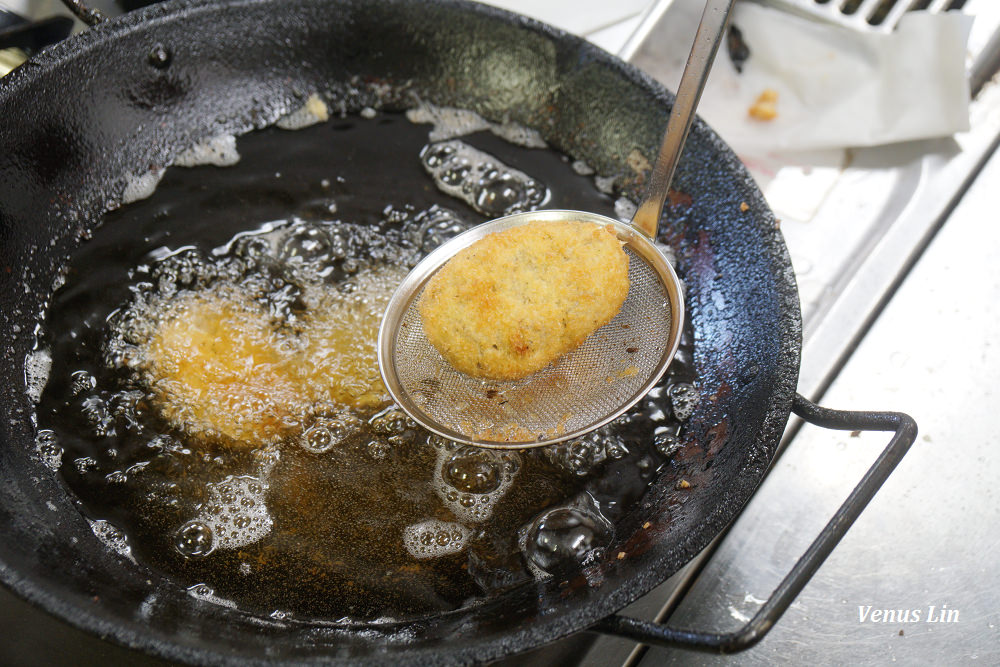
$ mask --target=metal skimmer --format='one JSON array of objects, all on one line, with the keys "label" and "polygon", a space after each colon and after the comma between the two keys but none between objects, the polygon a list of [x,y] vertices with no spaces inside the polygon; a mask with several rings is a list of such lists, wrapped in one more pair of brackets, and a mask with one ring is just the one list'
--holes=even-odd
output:
[{"label": "metal skimmer", "polygon": [[[386,309],[379,337],[379,356],[384,382],[398,404],[423,426],[449,439],[496,448],[515,448],[548,444],[579,436],[614,419],[644,396],[664,373],[678,346],[683,316],[683,299],[679,282],[670,265],[652,241],[626,223],[587,212],[550,210],[517,214],[477,226],[430,254],[407,278]],[[425,284],[432,275],[459,251],[489,234],[531,222],[579,221],[612,226],[629,257],[629,292],[624,304],[613,320],[589,337],[582,345],[531,376],[513,382],[473,378],[454,369],[426,339],[417,306]]]},{"label": "metal skimmer", "polygon": [[[388,304],[379,332],[378,353],[382,379],[395,401],[422,426],[448,439],[494,448],[519,448],[549,444],[581,436],[616,418],[640,400],[661,378],[678,347],[683,317],[683,299],[679,280],[654,240],[672,176],[706,79],[735,0],[708,0],[644,197],[630,224],[592,213],[577,211],[541,211],[522,213],[485,223],[465,232],[432,252],[406,277]],[[576,221],[611,227],[629,257],[629,293],[616,318],[592,334],[582,345],[536,373],[514,382],[486,381],[457,372],[426,339],[417,305],[428,280],[451,258],[486,235],[533,222]]]}]

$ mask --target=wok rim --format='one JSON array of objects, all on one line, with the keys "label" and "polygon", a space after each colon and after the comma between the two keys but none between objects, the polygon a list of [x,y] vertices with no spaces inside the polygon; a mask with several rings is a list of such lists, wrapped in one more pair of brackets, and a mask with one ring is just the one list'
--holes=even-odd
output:
[{"label": "wok rim", "polygon": [[[767,455],[749,462],[741,471],[749,481],[723,489],[698,531],[689,533],[669,549],[660,548],[645,564],[642,575],[571,610],[560,610],[560,615],[570,614],[574,621],[568,625],[544,616],[502,635],[470,640],[456,650],[443,643],[402,647],[405,653],[391,651],[346,660],[397,661],[404,658],[415,664],[440,664],[486,661],[517,654],[586,629],[649,592],[676,570],[671,563],[690,561],[736,518],[762,481],[791,412],[800,363],[801,347],[801,315],[791,262],[781,234],[776,229],[760,252],[771,257],[776,268],[785,269],[777,276],[782,317],[776,326],[780,333],[781,362],[774,375],[780,379],[773,386],[756,442],[767,445]],[[42,577],[22,576],[13,568],[0,547],[0,581],[19,596],[73,626],[103,639],[164,658],[190,663],[235,664],[271,664],[286,660],[221,652],[220,648],[205,649],[98,607],[86,609]],[[0,99],[13,96],[65,62],[86,56],[90,50],[135,30],[241,6],[279,4],[273,0],[169,0],[112,18],[56,44],[0,80]],[[463,0],[436,0],[439,5],[492,18],[574,44],[612,70],[614,74],[648,92],[658,105],[672,104],[673,95],[651,77],[583,39],[521,15]],[[747,203],[762,214],[762,224],[775,224],[774,217],[750,175],[729,148],[700,117],[695,119],[691,132],[711,144],[711,149],[746,182]],[[298,656],[289,661],[301,663],[341,663],[343,659],[321,654],[305,658]],[[468,606],[434,616],[445,617],[467,613]],[[669,574],[656,574],[665,568]]]}]

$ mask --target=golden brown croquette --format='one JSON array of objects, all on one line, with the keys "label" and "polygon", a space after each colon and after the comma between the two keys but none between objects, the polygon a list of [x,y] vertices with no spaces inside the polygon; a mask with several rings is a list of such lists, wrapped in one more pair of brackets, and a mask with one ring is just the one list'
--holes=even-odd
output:
[{"label": "golden brown croquette", "polygon": [[471,376],[500,380],[519,379],[537,371],[583,343],[589,335],[614,318],[629,292],[628,258],[612,229],[585,222],[534,222],[489,235],[459,252],[429,280],[418,305],[427,338],[456,369]]}]

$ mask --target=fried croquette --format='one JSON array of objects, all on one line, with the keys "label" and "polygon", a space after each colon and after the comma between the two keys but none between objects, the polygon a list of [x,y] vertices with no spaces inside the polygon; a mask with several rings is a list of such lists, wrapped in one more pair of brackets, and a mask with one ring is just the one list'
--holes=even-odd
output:
[{"label": "fried croquette", "polygon": [[498,380],[513,380],[532,374],[578,346],[616,315],[629,292],[628,257],[611,229],[585,222],[534,222],[489,235],[459,252],[429,280],[418,305],[426,337],[450,364],[467,375]]},{"label": "fried croquette", "polygon": [[210,294],[184,293],[168,305],[169,314],[160,324],[144,352],[143,367],[149,378],[160,414],[174,426],[199,435],[220,435],[229,440],[254,445],[274,441],[283,431],[282,422],[295,404],[299,390],[289,372],[277,335],[270,327],[266,313],[251,300],[240,299],[232,292]]},{"label": "fried croquette", "polygon": [[141,348],[139,367],[152,390],[158,412],[173,426],[190,434],[251,446],[272,443],[302,428],[318,407],[343,406],[368,410],[385,404],[390,400],[379,375],[375,346],[382,309],[404,273],[401,268],[383,266],[383,270],[363,272],[353,279],[353,290],[326,288],[313,290],[307,297],[311,304],[294,327],[280,327],[264,309],[234,285],[202,291],[181,293],[162,303],[152,335]]},{"label": "fried croquette", "polygon": [[301,352],[295,363],[296,376],[301,386],[308,387],[316,400],[324,400],[363,409],[373,408],[385,405],[390,400],[379,371],[376,347],[379,327],[384,309],[393,292],[406,274],[406,268],[383,266],[376,270],[363,272],[352,279],[353,289],[348,295],[336,288],[323,291],[317,296],[315,305],[309,308],[299,332]]}]

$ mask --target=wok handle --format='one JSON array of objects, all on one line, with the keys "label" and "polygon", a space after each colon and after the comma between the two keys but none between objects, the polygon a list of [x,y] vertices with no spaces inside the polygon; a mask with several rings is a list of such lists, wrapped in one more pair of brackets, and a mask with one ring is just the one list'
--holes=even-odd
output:
[{"label": "wok handle", "polygon": [[655,646],[680,647],[717,653],[734,653],[751,647],[766,635],[829,555],[906,453],[916,438],[917,426],[913,419],[905,414],[893,412],[859,412],[832,410],[816,405],[797,394],[793,403],[793,412],[809,423],[826,428],[841,430],[895,431],[888,445],[808,549],[751,620],[737,631],[722,634],[676,629],[657,623],[620,615],[612,615],[593,626],[592,630],[624,637]]},{"label": "wok handle", "polygon": [[106,19],[105,15],[100,11],[86,5],[80,0],[62,0],[63,3],[76,17],[89,26],[94,26]]}]

